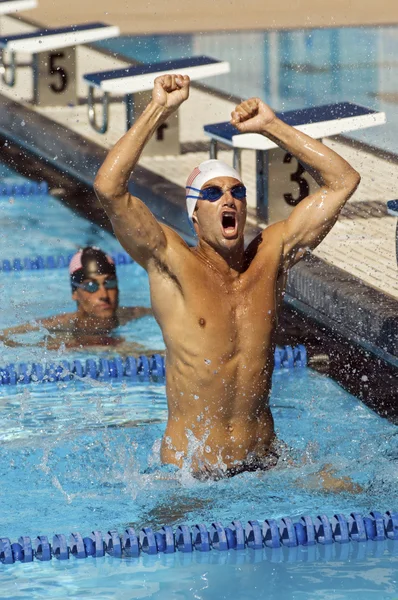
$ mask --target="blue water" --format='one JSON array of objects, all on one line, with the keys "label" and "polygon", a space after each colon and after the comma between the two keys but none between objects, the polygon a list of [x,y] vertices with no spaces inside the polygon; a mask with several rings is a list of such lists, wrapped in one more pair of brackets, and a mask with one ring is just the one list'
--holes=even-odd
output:
[{"label": "blue water", "polygon": [[[271,402],[278,435],[291,449],[288,454],[295,464],[287,467],[281,462],[278,468],[266,473],[246,473],[232,479],[218,482],[201,483],[191,477],[188,467],[180,472],[161,466],[159,459],[159,443],[165,427],[167,412],[164,385],[158,384],[140,385],[128,382],[108,384],[103,382],[41,384],[0,388],[0,434],[2,526],[9,537],[25,534],[68,532],[75,528],[119,529],[130,522],[138,526],[148,524],[158,527],[165,523],[229,521],[236,519],[294,516],[305,514],[351,512],[354,508],[367,512],[374,508],[385,510],[398,507],[398,474],[396,468],[398,453],[398,429],[366,408],[332,381],[308,369],[275,373]],[[329,462],[340,476],[348,476],[363,487],[363,492],[338,494],[312,489],[318,480],[313,474]],[[21,494],[21,489],[30,489],[30,494]]]},{"label": "blue water", "polygon": [[262,32],[218,32],[177,35],[126,36],[101,42],[100,46],[143,62],[155,62],[204,54],[216,58],[230,61],[231,69],[230,74],[205,79],[203,83],[227,93],[243,98],[259,96],[277,110],[287,110],[342,101],[350,101],[386,112],[389,124],[350,134],[354,138],[398,154],[398,93],[397,89],[398,63],[398,27],[348,27],[344,28]]},{"label": "blue water", "polygon": [[66,561],[62,563],[55,561],[51,563],[2,566],[2,589],[8,600],[27,600],[32,598],[65,599],[92,598],[96,600],[131,600],[135,599],[168,600],[180,599],[193,600],[263,600],[350,600],[360,595],[361,600],[396,600],[398,592],[397,578],[398,556],[398,547],[392,543],[369,542],[355,545],[311,548],[287,549],[270,551],[218,552],[148,556],[123,561],[106,558]]},{"label": "blue water", "polygon": [[[93,529],[123,531],[128,524],[136,527],[204,523],[220,520],[225,526],[233,519],[248,520],[291,516],[361,512],[365,514],[376,507],[383,511],[398,507],[397,469],[398,443],[397,428],[366,408],[332,381],[308,369],[275,373],[271,401],[278,436],[290,446],[294,465],[286,467],[282,464],[268,473],[245,473],[225,481],[201,483],[193,479],[187,469],[178,472],[159,464],[159,446],[167,415],[164,386],[160,384],[100,383],[40,384],[0,389],[0,456],[2,523],[1,535],[15,540],[21,535],[49,535],[78,531],[87,536]],[[227,553],[222,556],[215,551],[202,557],[164,556],[126,561],[88,558],[83,566],[72,559],[68,564],[2,566],[2,594],[11,599],[16,585],[37,597],[57,598],[75,592],[89,598],[111,598],[113,586],[123,598],[157,597],[196,598],[235,597],[252,599],[263,597],[265,583],[271,576],[269,598],[348,598],[359,585],[365,598],[392,598],[396,588],[396,545],[352,544],[346,548],[268,552]],[[358,493],[333,493],[312,489],[318,469],[331,462],[338,476],[349,476],[364,489]],[[177,578],[172,566],[179,566]],[[234,597],[233,590],[243,590]]]}]

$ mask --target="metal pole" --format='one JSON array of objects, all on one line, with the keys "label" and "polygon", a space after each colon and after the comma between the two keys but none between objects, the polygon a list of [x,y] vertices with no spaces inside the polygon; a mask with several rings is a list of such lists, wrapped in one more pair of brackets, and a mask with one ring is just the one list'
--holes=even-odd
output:
[{"label": "metal pole", "polygon": [[234,148],[233,151],[233,166],[239,173],[241,176],[241,149],[239,148]]},{"label": "metal pole", "polygon": [[256,178],[257,216],[262,219],[268,224],[268,178],[269,164],[268,151],[256,150]]},{"label": "metal pole", "polygon": [[132,127],[134,119],[134,98],[133,94],[126,94],[125,98],[126,112],[126,131],[127,131]]},{"label": "metal pole", "polygon": [[94,87],[90,85],[88,92],[88,101],[87,105],[88,109],[88,117],[90,124],[94,130],[103,135],[108,130],[109,110],[109,92],[104,92],[101,98],[102,112],[102,123],[98,125],[97,119],[95,103],[94,92]]},{"label": "metal pole", "polygon": [[217,159],[217,140],[213,138],[211,138],[210,143],[210,159]]},{"label": "metal pole", "polygon": [[9,87],[14,87],[16,82],[16,66],[17,68],[16,59],[16,54],[13,50],[9,54],[9,62],[8,66],[5,62],[5,51],[3,49],[0,56],[0,70],[2,81]]}]

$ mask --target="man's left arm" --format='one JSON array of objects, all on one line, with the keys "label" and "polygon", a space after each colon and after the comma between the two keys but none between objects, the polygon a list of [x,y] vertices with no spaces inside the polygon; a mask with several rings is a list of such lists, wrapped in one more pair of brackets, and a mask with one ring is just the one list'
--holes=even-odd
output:
[{"label": "man's left arm", "polygon": [[120,324],[123,325],[133,320],[141,318],[148,315],[153,315],[152,309],[147,307],[139,306],[134,307],[120,307],[117,314],[118,318]]},{"label": "man's left arm", "polygon": [[306,250],[315,248],[324,238],[335,223],[342,208],[355,191],[360,181],[360,174],[339,155],[323,144],[281,121],[267,105],[257,98],[253,98],[236,107],[232,115],[232,123],[242,132],[254,132],[262,134],[293,155],[304,165],[320,186],[317,191],[300,202],[283,223],[283,243],[286,266],[291,266],[301,258]]}]

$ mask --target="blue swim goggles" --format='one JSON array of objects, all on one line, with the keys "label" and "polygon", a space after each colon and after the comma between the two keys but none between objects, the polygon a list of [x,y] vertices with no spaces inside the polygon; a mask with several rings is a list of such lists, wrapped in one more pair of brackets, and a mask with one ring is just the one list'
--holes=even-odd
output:
[{"label": "blue swim goggles", "polygon": [[[203,199],[212,202],[216,201],[222,197],[226,193],[223,189],[218,186],[210,186],[201,190],[191,187],[186,188],[200,194],[199,199]],[[242,200],[246,198],[246,187],[242,184],[238,184],[227,191],[229,191],[234,199]],[[190,196],[186,196],[189,197],[195,198],[198,196]]]},{"label": "blue swim goggles", "polygon": [[[100,284],[96,281],[90,281],[84,282],[80,284],[74,283],[73,284],[74,287],[77,287],[89,293],[93,293],[97,292],[100,288]],[[113,289],[117,289],[118,285],[117,279],[106,279],[103,284],[104,288],[108,290]]]}]

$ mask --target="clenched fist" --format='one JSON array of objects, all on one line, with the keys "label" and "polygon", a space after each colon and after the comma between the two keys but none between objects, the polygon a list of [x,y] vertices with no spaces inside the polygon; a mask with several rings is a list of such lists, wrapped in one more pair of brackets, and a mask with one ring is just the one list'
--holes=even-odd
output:
[{"label": "clenched fist", "polygon": [[235,126],[241,133],[263,133],[265,128],[276,118],[274,111],[266,104],[258,98],[251,98],[236,106],[235,110],[231,114],[231,124]]},{"label": "clenched fist", "polygon": [[166,74],[156,78],[154,82],[154,86],[152,94],[152,98],[155,103],[167,109],[171,112],[175,111],[188,98],[189,94],[190,78],[186,75],[172,75]]}]

